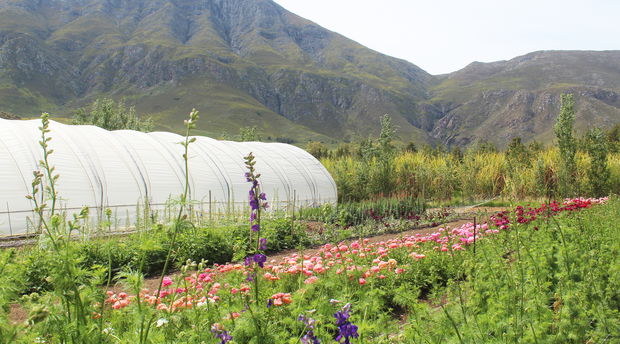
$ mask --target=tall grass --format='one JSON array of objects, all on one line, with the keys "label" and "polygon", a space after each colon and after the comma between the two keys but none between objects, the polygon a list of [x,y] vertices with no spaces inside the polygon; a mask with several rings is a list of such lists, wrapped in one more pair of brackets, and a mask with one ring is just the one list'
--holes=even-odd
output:
[{"label": "tall grass", "polygon": [[[390,183],[395,186],[392,195],[401,195],[437,200],[451,200],[455,198],[471,201],[499,197],[516,199],[535,198],[552,198],[566,196],[583,196],[592,193],[591,184],[587,172],[591,167],[591,159],[585,152],[579,151],[576,156],[577,172],[573,183],[575,195],[560,195],[558,189],[559,173],[561,169],[559,152],[557,148],[549,148],[538,152],[528,152],[526,160],[517,164],[511,163],[507,152],[468,151],[461,157],[450,153],[424,152],[403,152],[391,158],[390,167],[393,172],[386,175],[391,178]],[[386,195],[380,191],[386,174],[381,172],[384,166],[377,158],[365,160],[350,156],[326,157],[320,160],[335,179],[339,193],[339,201],[344,202],[378,198]],[[608,156],[608,164],[611,174],[608,192],[620,193],[620,153],[613,153]]]}]

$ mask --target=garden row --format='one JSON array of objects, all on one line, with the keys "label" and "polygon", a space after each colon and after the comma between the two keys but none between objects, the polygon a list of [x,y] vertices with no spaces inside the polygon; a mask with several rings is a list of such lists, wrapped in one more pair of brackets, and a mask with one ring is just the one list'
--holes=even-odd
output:
[{"label": "garden row", "polygon": [[[457,216],[446,210],[425,211],[423,203],[416,199],[405,198],[400,200],[390,199],[341,204],[336,206],[327,205],[317,208],[299,209],[295,216],[271,216],[263,219],[263,236],[269,243],[269,253],[290,249],[311,247],[355,237],[364,237],[389,233],[396,233],[411,229],[435,225],[453,219]],[[137,232],[124,237],[92,238],[86,241],[76,241],[71,245],[81,266],[88,269],[98,266],[111,270],[114,276],[123,271],[139,271],[150,277],[161,272],[170,248],[171,234],[164,226],[154,225],[150,230]],[[216,263],[220,264],[244,258],[249,242],[246,224],[221,224],[207,227],[192,227],[180,232],[177,238],[172,259],[177,269],[187,261],[206,261],[211,265]],[[21,266],[17,279],[18,295],[50,290],[51,284],[48,278],[55,262],[50,258],[49,246],[44,244],[5,252],[12,262]]]},{"label": "garden row", "polygon": [[[367,343],[532,342],[582,343],[609,340],[619,328],[617,291],[620,286],[617,254],[620,249],[617,233],[610,220],[620,217],[620,203],[618,199],[580,213],[594,204],[607,203],[606,199],[574,199],[560,204],[553,203],[534,208],[518,207],[513,211],[496,214],[489,223],[441,229],[434,233],[414,235],[376,243],[360,240],[347,244],[326,244],[312,255],[294,254],[279,260],[270,260],[260,253],[249,255],[245,262],[208,266],[189,262],[175,277],[164,277],[160,288],[144,289],[142,274],[135,272],[125,272],[121,281],[128,291],[108,294],[85,305],[92,316],[93,330],[99,342],[206,343],[304,343],[352,342]],[[51,342],[62,336],[54,326],[55,303],[44,302],[46,295],[26,297],[24,305],[31,310],[30,325],[22,338],[38,338]]]}]

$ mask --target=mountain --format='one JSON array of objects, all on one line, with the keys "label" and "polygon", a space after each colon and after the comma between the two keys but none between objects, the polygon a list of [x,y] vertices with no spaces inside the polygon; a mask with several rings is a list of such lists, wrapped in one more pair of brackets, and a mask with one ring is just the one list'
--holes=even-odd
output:
[{"label": "mountain", "polygon": [[438,77],[437,84],[431,87],[432,99],[422,104],[424,116],[435,118],[434,125],[425,128],[434,139],[448,145],[467,145],[480,137],[504,146],[513,137],[519,136],[526,140],[536,140],[548,142],[554,138],[553,125],[560,109],[560,94],[573,93],[575,97],[576,127],[579,131],[594,126],[607,128],[620,121],[620,51],[538,51],[506,61],[487,63],[475,62],[456,72]]},{"label": "mountain", "polygon": [[43,110],[65,117],[74,109],[100,97],[124,98],[137,106],[138,112],[153,114],[161,129],[178,130],[186,113],[194,107],[200,110],[202,117],[199,128],[208,134],[236,133],[240,126],[256,125],[264,134],[302,139],[340,140],[361,133],[365,135],[378,126],[380,116],[390,112],[402,136],[412,136],[421,141],[428,140],[428,134],[414,125],[425,120],[411,111],[414,104],[427,96],[426,90],[433,77],[409,62],[378,53],[289,12],[270,0],[0,0],[0,109],[23,115],[35,115]]},{"label": "mountain", "polygon": [[433,76],[409,62],[383,55],[289,12],[270,0],[0,0],[0,110],[28,118],[46,110],[57,118],[68,118],[77,109],[100,97],[124,98],[128,104],[135,104],[139,113],[153,115],[158,129],[180,131],[185,115],[194,107],[200,111],[199,134],[219,136],[223,133],[236,134],[241,126],[256,126],[263,136],[281,140],[339,142],[378,133],[380,115],[390,113],[403,141],[466,145],[481,137],[501,145],[514,136],[545,141],[552,139],[552,126],[559,109],[559,95],[564,92],[575,93],[579,129],[593,125],[606,126],[620,121],[620,52],[542,51],[505,61],[490,63],[474,63],[455,73]]}]

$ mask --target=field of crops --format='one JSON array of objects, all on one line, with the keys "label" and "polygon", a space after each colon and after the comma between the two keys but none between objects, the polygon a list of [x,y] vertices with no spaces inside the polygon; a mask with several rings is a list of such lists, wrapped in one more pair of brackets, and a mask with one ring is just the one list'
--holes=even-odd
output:
[{"label": "field of crops", "polygon": [[[198,114],[191,112],[183,145],[186,182],[173,214],[164,222],[140,218],[143,228],[121,236],[84,236],[90,209],[84,208],[70,220],[53,206],[63,195],[56,187],[59,177],[47,158],[54,151],[47,145],[49,129],[43,120],[41,146],[44,158],[32,182],[31,200],[39,217],[40,234],[27,246],[0,251],[0,343],[254,343],[259,344],[334,343],[620,343],[620,238],[616,224],[620,214],[620,199],[616,196],[588,198],[558,196],[580,192],[591,195],[614,193],[613,154],[588,148],[589,167],[559,151],[560,159],[541,169],[542,193],[506,194],[513,174],[527,173],[528,159],[514,160],[509,153],[470,153],[452,167],[445,163],[453,159],[421,152],[396,155],[387,150],[359,164],[350,156],[327,164],[344,195],[360,194],[337,203],[287,212],[270,212],[270,198],[262,188],[262,179],[252,152],[245,157],[248,217],[197,223],[191,215],[188,157],[192,141],[189,133]],[[429,200],[437,203],[459,197],[461,201],[500,195],[505,197],[501,207],[463,212],[445,208],[428,208]],[[544,198],[548,201],[526,202],[526,198]],[[467,178],[468,164],[478,161]],[[460,174],[455,182],[441,179]],[[596,160],[605,166],[598,170]],[[104,230],[109,223],[98,224]]]},{"label": "field of crops", "polygon": [[[617,341],[620,328],[618,291],[620,287],[620,241],[613,219],[620,216],[620,200],[604,199],[575,199],[537,206],[520,206],[493,214],[479,224],[468,223],[399,235],[380,241],[364,238],[325,244],[311,251],[301,249],[273,260],[264,253],[271,243],[261,237],[261,230],[247,229],[259,246],[255,252],[237,263],[215,264],[187,262],[175,274],[145,281],[143,274],[136,270],[122,271],[112,281],[104,266],[78,267],[79,255],[70,242],[61,250],[68,256],[51,258],[56,265],[46,272],[50,285],[48,290],[17,297],[12,287],[17,286],[20,267],[14,264],[19,251],[3,254],[2,277],[3,316],[2,335],[4,342],[153,343],[467,343],[479,342],[612,343]],[[259,193],[253,214],[259,215],[265,204]],[[17,322],[16,308],[27,315]],[[261,225],[257,216],[252,225]]]},{"label": "field of crops", "polygon": [[[405,151],[392,154],[386,161],[376,157],[363,158],[356,148],[344,155],[321,156],[321,161],[334,177],[339,188],[339,197],[341,201],[357,200],[389,193],[397,195],[422,196],[427,199],[463,202],[469,202],[494,198],[502,198],[507,200],[556,198],[562,196],[561,183],[562,163],[560,151],[556,147],[536,148],[523,146],[517,149],[518,153],[471,148],[463,152]],[[603,178],[591,173],[593,166],[592,159],[586,152],[584,148],[576,153],[576,169],[571,179],[571,183],[574,187],[573,193],[577,195],[593,194],[596,183]],[[610,173],[603,194],[620,192],[620,153],[610,153],[605,164]]]}]

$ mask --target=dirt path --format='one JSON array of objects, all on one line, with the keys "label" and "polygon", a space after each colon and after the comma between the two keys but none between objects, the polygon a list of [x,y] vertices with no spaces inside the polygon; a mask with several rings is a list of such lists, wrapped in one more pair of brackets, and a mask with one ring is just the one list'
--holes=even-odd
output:
[{"label": "dirt path", "polygon": [[[428,234],[438,231],[436,229],[448,227],[453,228],[472,221],[470,220],[458,220],[446,223],[437,226],[418,229],[413,229],[396,233],[383,234],[365,238],[371,243],[375,243],[417,234]],[[319,248],[309,248],[311,249],[297,250],[286,250],[267,256],[270,262],[273,260],[277,261],[294,253],[306,255],[311,255],[319,251]],[[358,238],[352,238],[344,241],[347,245],[354,241],[359,240]]]}]

